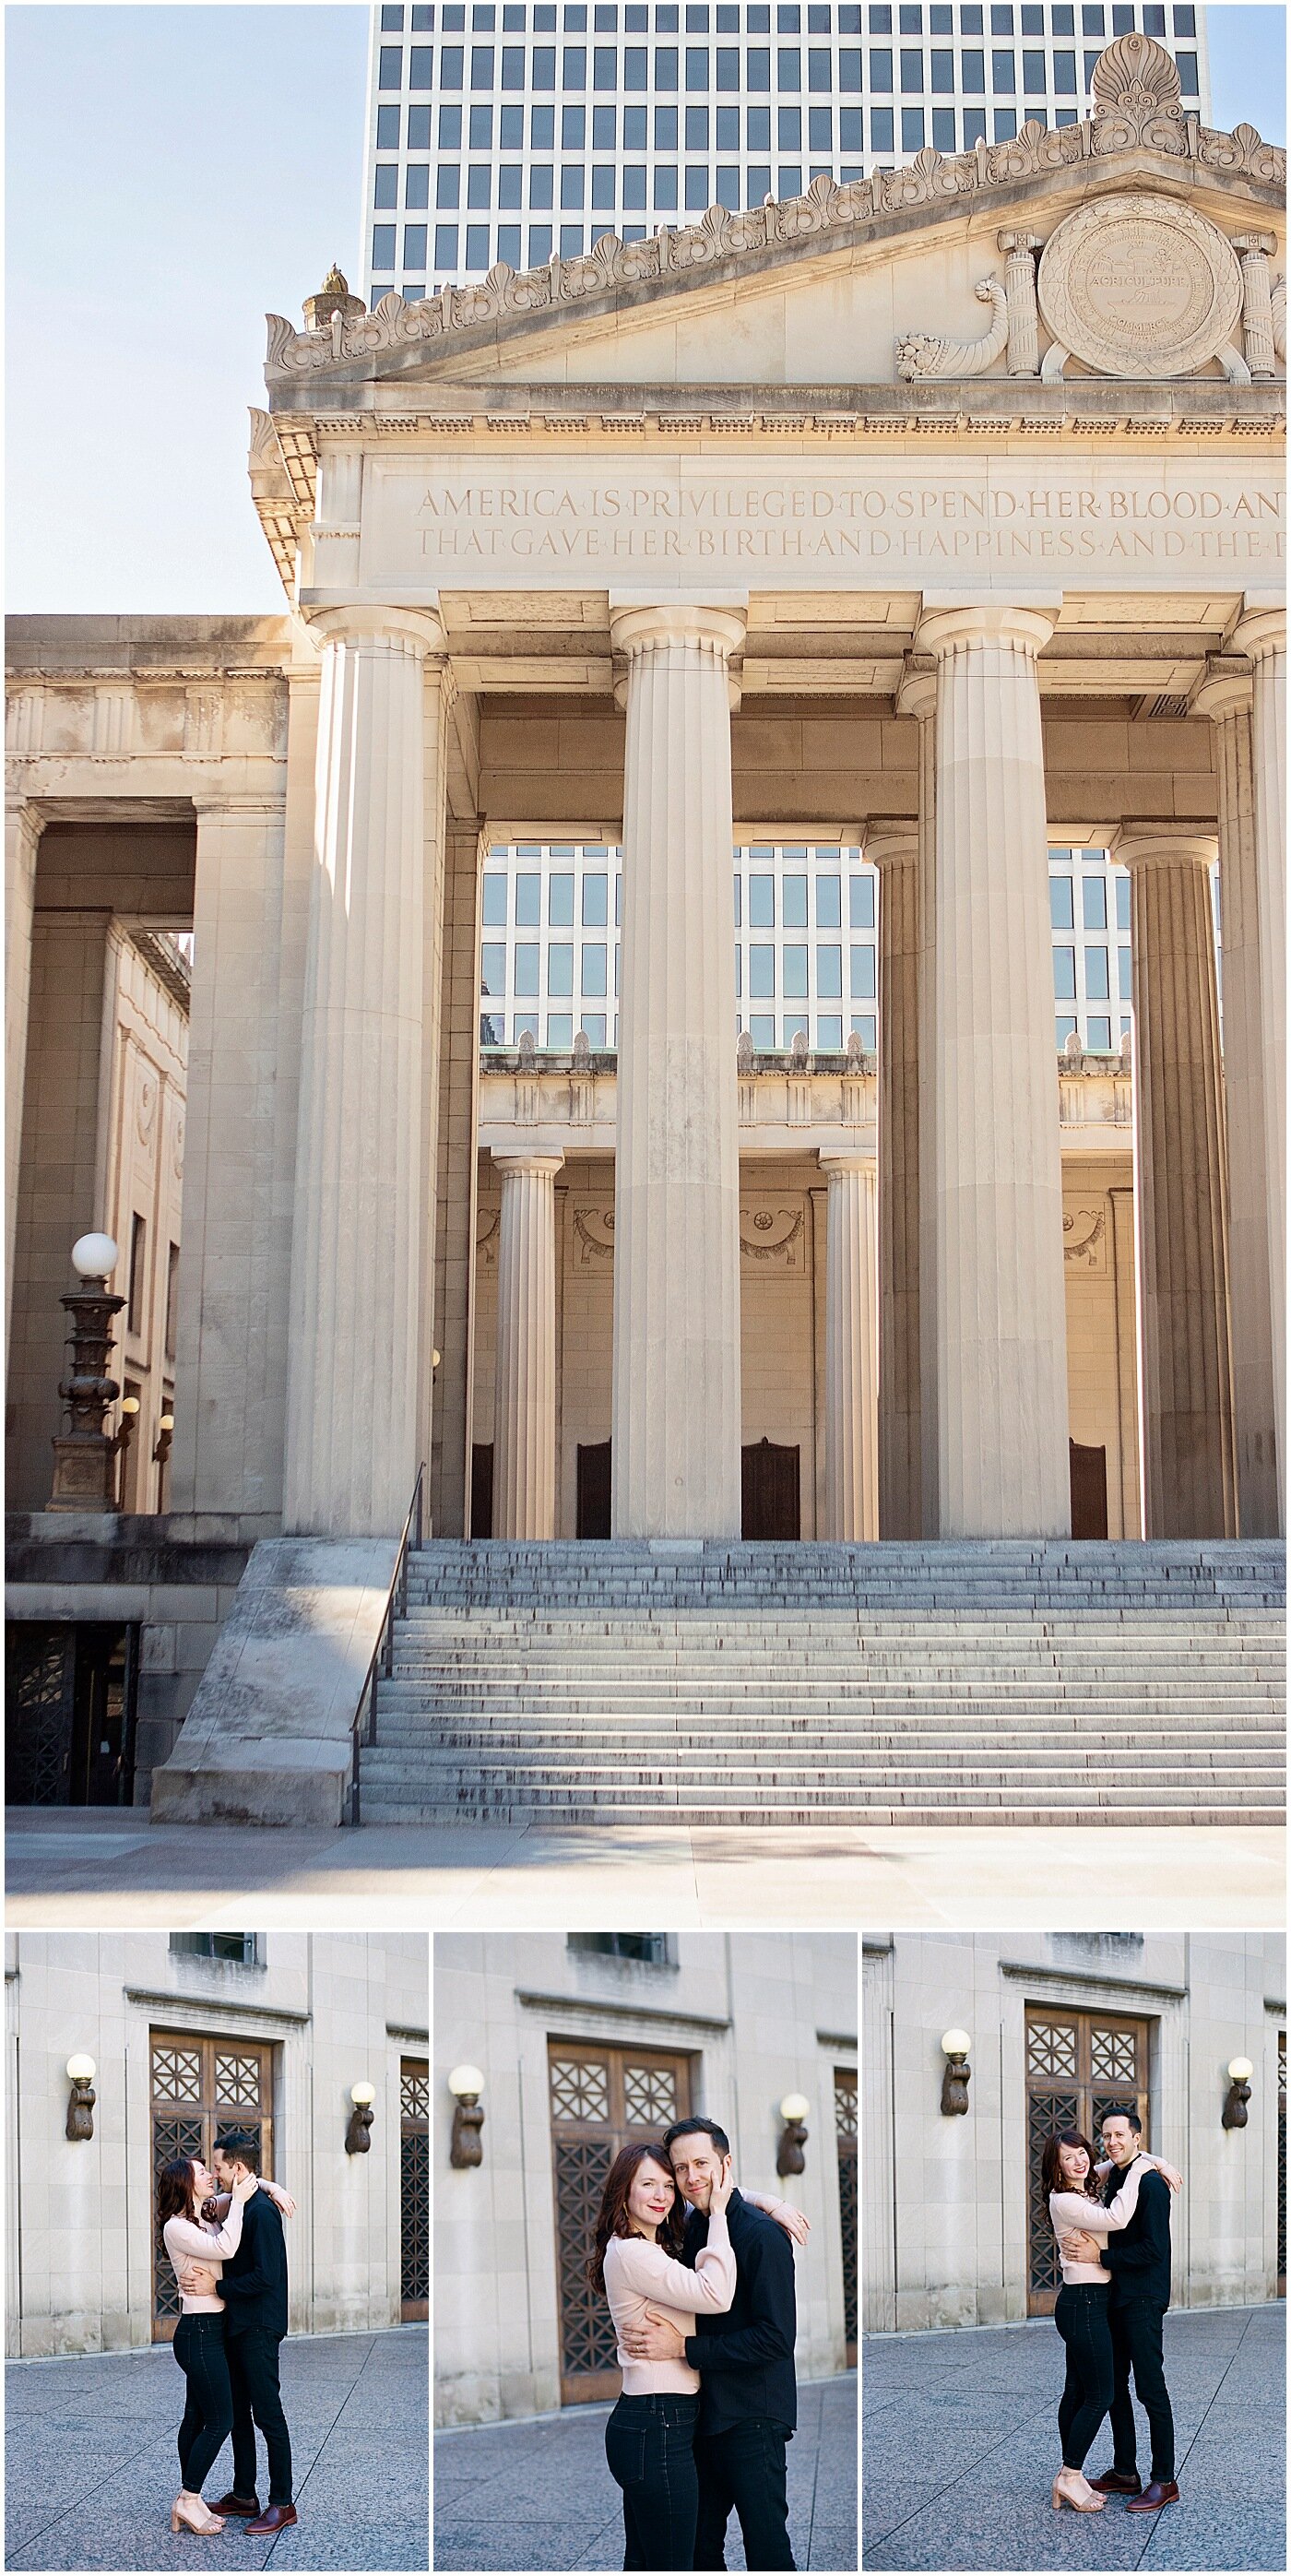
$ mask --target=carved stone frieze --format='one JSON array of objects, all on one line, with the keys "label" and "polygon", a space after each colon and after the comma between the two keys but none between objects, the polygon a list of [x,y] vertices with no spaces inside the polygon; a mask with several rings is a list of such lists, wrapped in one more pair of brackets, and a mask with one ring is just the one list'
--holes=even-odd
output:
[{"label": "carved stone frieze", "polygon": [[[1101,56],[1094,77],[1094,113],[1083,121],[1058,129],[1027,122],[1017,137],[949,158],[925,149],[904,166],[842,185],[822,174],[801,197],[742,211],[711,206],[697,223],[628,244],[608,234],[588,253],[518,273],[500,261],[483,279],[408,304],[393,290],[369,313],[343,312],[338,301],[316,327],[299,332],[281,315],[269,315],[266,374],[288,380],[398,349],[433,346],[450,337],[680,276],[700,276],[734,259],[797,244],[812,245],[854,227],[940,203],[950,203],[1045,172],[1073,168],[1140,145],[1192,165],[1275,187],[1285,185],[1286,153],[1243,124],[1229,134],[1213,133],[1182,112],[1174,61],[1153,39],[1135,34],[1117,39]],[[925,366],[911,373],[953,372]],[[265,444],[257,462],[272,462]],[[253,420],[253,439],[264,437]]]},{"label": "carved stone frieze", "polygon": [[758,1201],[740,1203],[739,1230],[742,1262],[771,1267],[794,1273],[804,1273],[807,1265],[807,1246],[804,1208],[800,1202],[796,1207],[780,1201]]},{"label": "carved stone frieze", "polygon": [[1094,370],[1107,375],[1164,378],[1187,374],[1229,349],[1242,312],[1243,278],[1237,255],[1218,229],[1191,209],[1164,195],[1128,192],[1088,202],[1060,224],[1047,243],[1039,264],[1037,290],[1041,315],[1054,340]]},{"label": "carved stone frieze", "polygon": [[481,1211],[476,1238],[476,1261],[478,1270],[496,1272],[500,1224],[500,1207]]},{"label": "carved stone frieze", "polygon": [[573,1259],[575,1268],[585,1270],[609,1270],[613,1264],[615,1211],[612,1204],[593,1202],[576,1205],[573,1211],[572,1230]]},{"label": "carved stone frieze", "polygon": [[1064,1261],[1089,1275],[1106,1276],[1108,1268],[1107,1205],[1081,1205],[1064,1208],[1063,1219]]}]

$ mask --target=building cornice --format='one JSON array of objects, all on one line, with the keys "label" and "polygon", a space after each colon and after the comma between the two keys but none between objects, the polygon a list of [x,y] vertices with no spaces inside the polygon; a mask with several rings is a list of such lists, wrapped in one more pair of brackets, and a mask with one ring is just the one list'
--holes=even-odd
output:
[{"label": "building cornice", "polygon": [[241,2035],[250,2036],[260,2027],[289,2033],[311,2025],[313,2013],[279,2006],[270,2006],[220,1995],[140,1989],[127,1986],[124,1990],[126,2002],[141,2009],[190,2016],[194,2014],[206,2016],[215,2028],[234,2026]]},{"label": "building cornice", "polygon": [[579,2029],[593,2030],[608,2018],[635,2025],[644,2022],[679,2030],[713,2034],[731,2030],[731,2017],[699,2015],[679,2007],[652,2006],[613,1998],[580,1997],[516,1990],[516,2001],[525,2010],[557,2016]]},{"label": "building cornice", "polygon": [[1161,1980],[1118,1976],[1095,1970],[1086,1971],[1054,1968],[1032,1963],[1002,1960],[998,1963],[1000,1976],[1022,1981],[1038,1989],[1055,1989],[1063,1995],[1077,1996],[1089,1991],[1126,2000],[1153,2001],[1172,2004],[1187,2000],[1188,1986]]}]

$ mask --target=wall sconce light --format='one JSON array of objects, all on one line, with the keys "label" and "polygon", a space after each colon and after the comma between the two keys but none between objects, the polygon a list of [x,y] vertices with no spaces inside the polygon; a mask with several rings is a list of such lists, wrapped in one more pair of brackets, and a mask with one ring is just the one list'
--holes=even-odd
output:
[{"label": "wall sconce light", "polygon": [[344,2142],[346,2155],[362,2154],[370,2151],[375,2088],[370,2082],[359,2082],[352,2086],[350,2096],[353,2107]]},{"label": "wall sconce light", "polygon": [[783,2098],[780,2105],[780,2115],[785,2125],[777,2152],[777,2172],[779,2176],[801,2175],[805,2170],[804,2147],[808,2133],[805,2125],[810,2107],[807,2097],[792,2093]]},{"label": "wall sconce light", "polygon": [[1222,2113],[1222,2126],[1227,2130],[1244,2128],[1248,2121],[1247,2107],[1251,2090],[1250,2079],[1254,2071],[1251,2061],[1244,2057],[1235,2057],[1228,2065],[1229,2088]]},{"label": "wall sconce light", "polygon": [[434,1348],[431,1355],[432,1377],[438,1372],[442,1362],[442,1355],[438,1348]]},{"label": "wall sconce light", "polygon": [[78,2053],[67,2060],[66,2072],[72,2088],[69,2098],[65,2132],[67,2139],[73,2142],[92,2140],[93,2135],[93,2112],[96,2100],[93,2084],[96,2068],[94,2058]]},{"label": "wall sconce light", "polygon": [[952,2029],[943,2034],[941,2047],[946,2058],[941,2098],[941,2112],[943,2116],[961,2116],[967,2114],[969,2107],[968,2086],[972,2075],[967,2056],[971,2045],[970,2035],[961,2029]]},{"label": "wall sconce light", "polygon": [[107,1286],[118,1260],[118,1247],[112,1238],[99,1232],[80,1237],[72,1248],[71,1261],[79,1283],[75,1291],[59,1300],[70,1320],[66,1367],[58,1389],[66,1409],[66,1427],[53,1439],[54,1477],[47,1509],[112,1512],[118,1509],[117,1436],[105,1430],[105,1416],[122,1391],[109,1372],[115,1318],[127,1303],[125,1296],[111,1294]]},{"label": "wall sconce light", "polygon": [[485,2079],[479,2069],[466,2063],[452,2069],[448,2079],[449,2088],[456,2101],[450,2150],[450,2165],[458,2171],[482,2165],[482,2142],[480,2134],[485,2116],[479,2100]]}]

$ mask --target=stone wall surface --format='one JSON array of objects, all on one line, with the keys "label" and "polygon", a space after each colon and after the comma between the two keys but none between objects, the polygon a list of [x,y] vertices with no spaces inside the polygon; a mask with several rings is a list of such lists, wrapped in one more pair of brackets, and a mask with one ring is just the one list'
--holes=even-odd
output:
[{"label": "stone wall surface", "polygon": [[[388,2327],[400,2319],[400,2056],[425,2059],[428,2027],[428,1945],[424,1934],[269,1933],[258,1936],[259,1965],[244,1966],[173,1954],[165,1932],[73,1934],[23,1932],[7,1938],[9,2352],[22,2358],[128,2349],[153,2340],[149,2033],[155,2030],[268,2042],[273,2052],[274,2175],[298,2202],[287,2231],[292,2333],[339,2333]],[[93,2138],[68,2142],[66,2058],[86,2053],[96,2062]],[[366,2079],[377,2088],[369,2153],[345,2154],[350,2086]]]}]

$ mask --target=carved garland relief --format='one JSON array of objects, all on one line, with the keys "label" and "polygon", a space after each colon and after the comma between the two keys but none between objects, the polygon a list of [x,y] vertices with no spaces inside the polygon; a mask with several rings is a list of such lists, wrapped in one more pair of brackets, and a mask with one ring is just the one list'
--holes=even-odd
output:
[{"label": "carved garland relief", "polygon": [[[741,1203],[739,1214],[741,1263],[772,1266],[798,1275],[807,1269],[807,1240],[803,1205],[768,1199]],[[614,1246],[614,1206],[595,1201],[574,1206],[572,1220],[572,1245],[574,1268],[587,1271],[607,1270],[612,1267]],[[488,1263],[488,1256],[482,1239],[478,1248],[482,1262]]]}]

